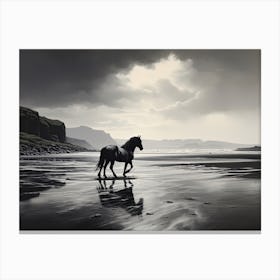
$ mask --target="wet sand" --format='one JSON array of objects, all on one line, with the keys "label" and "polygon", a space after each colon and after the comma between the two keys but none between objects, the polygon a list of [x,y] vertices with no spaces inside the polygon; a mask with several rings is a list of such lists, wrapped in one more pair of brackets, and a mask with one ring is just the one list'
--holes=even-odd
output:
[{"label": "wet sand", "polygon": [[[193,230],[260,230],[261,226],[260,215],[261,210],[260,199],[260,154],[256,153],[177,154],[136,154],[132,171],[128,174],[128,178],[119,178],[115,180],[112,176],[111,171],[107,169],[108,180],[99,180],[96,176],[95,166],[100,154],[94,152],[90,153],[65,154],[42,156],[22,157],[20,163],[20,230],[96,230],[159,231],[163,232]],[[114,170],[120,177],[123,170],[123,163],[116,163]]]}]

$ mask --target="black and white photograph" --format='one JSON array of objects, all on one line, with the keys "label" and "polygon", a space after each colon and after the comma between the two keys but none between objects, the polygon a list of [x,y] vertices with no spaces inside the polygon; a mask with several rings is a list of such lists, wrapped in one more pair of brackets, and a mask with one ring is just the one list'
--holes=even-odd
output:
[{"label": "black and white photograph", "polygon": [[280,245],[280,79],[280,2],[276,0],[178,0],[134,1],[66,0],[53,1],[47,0],[0,0],[0,273],[0,280],[114,280],[280,280]]},{"label": "black and white photograph", "polygon": [[228,231],[246,230],[253,231],[261,230],[261,126],[260,118],[261,94],[261,50],[257,49],[20,49],[19,53],[20,73],[20,108],[19,149],[20,159],[19,208],[20,230],[112,231],[145,232]]}]

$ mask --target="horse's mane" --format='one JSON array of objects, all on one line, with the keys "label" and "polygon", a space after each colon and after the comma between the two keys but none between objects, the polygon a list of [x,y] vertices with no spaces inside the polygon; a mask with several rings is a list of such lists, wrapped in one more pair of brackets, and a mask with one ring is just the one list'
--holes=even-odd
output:
[{"label": "horse's mane", "polygon": [[130,150],[131,147],[132,149],[132,145],[131,145],[134,139],[133,138],[135,137],[130,138],[127,142],[126,140],[125,144],[124,144],[120,147],[123,148],[127,150]]}]

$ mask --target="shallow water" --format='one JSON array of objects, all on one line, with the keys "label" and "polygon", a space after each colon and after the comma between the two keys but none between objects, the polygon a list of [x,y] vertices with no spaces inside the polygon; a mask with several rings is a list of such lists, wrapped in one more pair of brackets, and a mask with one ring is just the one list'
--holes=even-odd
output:
[{"label": "shallow water", "polygon": [[[97,180],[95,168],[100,153],[87,153],[65,154],[29,157],[22,158],[20,162],[20,229],[69,230],[126,230],[149,231],[204,230],[260,230],[260,156],[252,153],[210,154],[135,154],[134,167],[126,179],[120,178],[116,180]],[[116,173],[121,176],[124,163],[116,163],[114,168]],[[106,175],[112,176],[109,167]]]}]

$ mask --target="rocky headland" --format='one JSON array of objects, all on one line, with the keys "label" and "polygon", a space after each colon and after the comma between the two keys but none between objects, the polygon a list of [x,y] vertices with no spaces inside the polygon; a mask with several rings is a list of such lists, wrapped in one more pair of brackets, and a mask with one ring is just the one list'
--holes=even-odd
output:
[{"label": "rocky headland", "polygon": [[37,155],[55,153],[69,153],[74,152],[87,151],[88,149],[84,147],[77,145],[73,144],[73,139],[70,144],[67,141],[65,125],[62,121],[50,119],[46,117],[40,116],[39,113],[31,109],[24,107],[20,107],[20,156],[29,155]]}]

